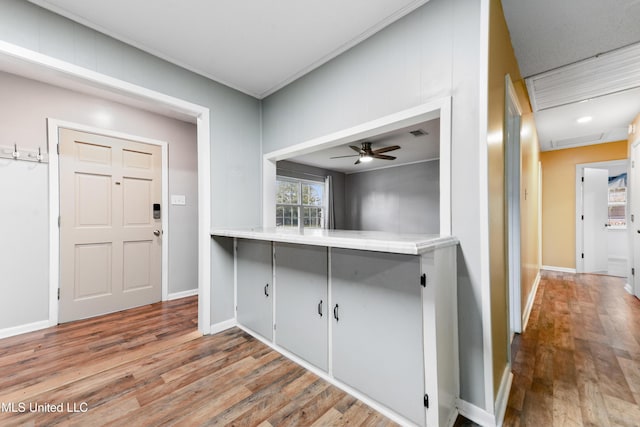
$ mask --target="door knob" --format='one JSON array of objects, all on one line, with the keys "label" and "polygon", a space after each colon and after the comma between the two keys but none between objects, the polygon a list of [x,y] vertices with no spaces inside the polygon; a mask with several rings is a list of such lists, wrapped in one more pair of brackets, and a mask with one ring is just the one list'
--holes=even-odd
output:
[{"label": "door knob", "polygon": [[157,229],[153,231],[153,233],[155,236],[159,236],[163,233],[159,230]]}]

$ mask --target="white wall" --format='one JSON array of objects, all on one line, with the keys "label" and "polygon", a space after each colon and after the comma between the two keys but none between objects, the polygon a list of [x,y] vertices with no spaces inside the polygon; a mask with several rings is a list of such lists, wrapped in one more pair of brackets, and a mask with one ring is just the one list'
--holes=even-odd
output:
[{"label": "white wall", "polygon": [[481,27],[480,2],[463,0],[431,0],[425,5],[319,68],[263,100],[263,154],[274,151],[418,105],[427,101],[452,96],[452,232],[461,242],[458,256],[459,292],[461,394],[463,399],[492,413],[494,408],[487,408],[485,397],[485,374],[488,382],[493,374],[485,371],[484,355],[482,303],[481,231],[488,228],[479,218],[482,191],[480,175],[480,150],[487,149],[480,141],[481,93],[480,71]]},{"label": "white wall", "polygon": [[439,161],[432,161],[356,173],[347,175],[345,180],[347,229],[383,231],[401,233],[438,234],[440,229],[439,216],[440,187],[439,182]]},{"label": "white wall", "polygon": [[[182,99],[209,108],[210,113],[211,163],[211,222],[213,227],[240,227],[260,225],[261,215],[260,190],[261,158],[256,150],[260,145],[260,102],[244,94],[183,69],[95,31],[22,0],[3,0],[0,4],[0,40],[10,43],[125,81]],[[217,276],[214,269],[212,279],[213,283],[211,307],[212,322],[228,319],[234,299],[228,295],[215,296],[217,287],[226,278]],[[214,249],[211,256],[217,256]]]}]

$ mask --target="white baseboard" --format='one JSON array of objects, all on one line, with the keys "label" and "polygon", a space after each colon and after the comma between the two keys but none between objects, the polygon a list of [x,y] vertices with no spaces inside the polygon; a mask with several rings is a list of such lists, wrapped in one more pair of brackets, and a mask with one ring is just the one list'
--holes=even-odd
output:
[{"label": "white baseboard", "polygon": [[511,387],[513,379],[513,374],[511,371],[511,366],[509,363],[504,370],[500,386],[495,404],[496,422],[496,426],[502,426],[507,408],[510,392]]},{"label": "white baseboard", "polygon": [[629,294],[634,295],[634,293],[632,287],[630,283],[626,283],[624,287],[624,288]]},{"label": "white baseboard", "polygon": [[549,266],[543,265],[542,264],[541,269],[551,271],[561,272],[570,273],[576,273],[576,269],[574,268],[559,267],[555,266]]},{"label": "white baseboard", "polygon": [[49,320],[45,320],[17,326],[6,328],[0,330],[0,339],[5,338],[11,337],[17,335],[35,331],[47,328],[53,326]]},{"label": "white baseboard", "polygon": [[458,410],[461,415],[475,423],[481,426],[486,427],[496,427],[495,419],[494,415],[491,414],[483,409],[464,400],[458,398]]},{"label": "white baseboard", "polygon": [[198,295],[198,288],[190,290],[173,293],[168,294],[167,299],[167,301],[175,300],[177,299],[184,298],[196,295]]},{"label": "white baseboard", "polygon": [[522,322],[522,333],[524,333],[528,324],[529,319],[538,289],[541,278],[539,271],[536,277],[531,291],[527,299],[527,301],[523,315]]},{"label": "white baseboard", "polygon": [[210,333],[211,335],[224,331],[233,327],[238,326],[237,323],[236,319],[233,319],[233,318],[228,320],[211,325]]},{"label": "white baseboard", "polygon": [[343,383],[335,379],[326,372],[309,363],[285,349],[282,348],[251,330],[238,323],[238,327],[274,350],[333,385],[356,398],[391,420],[403,426],[418,427],[416,424],[394,412],[366,395]]}]

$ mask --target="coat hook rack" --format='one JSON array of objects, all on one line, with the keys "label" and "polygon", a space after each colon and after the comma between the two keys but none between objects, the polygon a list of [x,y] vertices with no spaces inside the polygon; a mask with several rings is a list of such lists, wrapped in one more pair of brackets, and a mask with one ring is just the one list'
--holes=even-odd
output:
[{"label": "coat hook rack", "polygon": [[14,143],[13,146],[0,146],[0,158],[10,159],[15,160],[35,162],[42,163],[48,163],[48,156],[45,152],[44,154],[39,146],[37,150],[33,149],[18,149],[17,143]]}]

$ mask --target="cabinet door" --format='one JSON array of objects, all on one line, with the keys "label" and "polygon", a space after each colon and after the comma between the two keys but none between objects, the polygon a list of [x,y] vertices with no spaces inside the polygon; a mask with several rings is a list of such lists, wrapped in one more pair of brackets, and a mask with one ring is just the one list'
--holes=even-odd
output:
[{"label": "cabinet door", "polygon": [[272,246],[271,242],[237,239],[237,318],[238,322],[270,340],[272,339],[273,319]]},{"label": "cabinet door", "polygon": [[419,425],[425,425],[422,311],[419,256],[415,256],[341,249],[331,249],[331,260],[332,312],[333,368],[334,377],[355,388]]},{"label": "cabinet door", "polygon": [[327,283],[328,279],[327,270],[327,249],[323,247],[275,243],[275,275],[277,283],[276,318],[276,343],[286,349],[323,370],[328,370],[328,330]]}]

